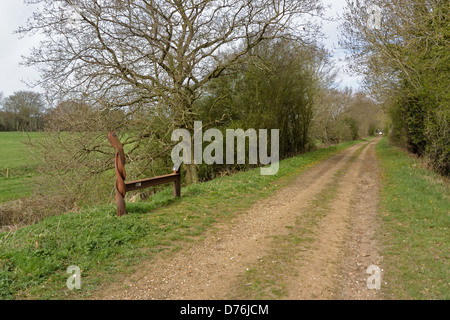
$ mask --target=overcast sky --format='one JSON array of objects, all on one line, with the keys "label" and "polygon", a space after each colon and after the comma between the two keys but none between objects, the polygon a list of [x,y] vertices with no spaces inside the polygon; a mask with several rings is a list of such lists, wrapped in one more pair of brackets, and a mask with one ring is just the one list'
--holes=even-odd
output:
[{"label": "overcast sky", "polygon": [[30,6],[24,5],[22,0],[0,0],[0,92],[3,92],[5,97],[10,95],[14,92],[20,90],[26,90],[30,89],[20,80],[28,80],[37,79],[38,75],[34,69],[18,65],[22,60],[22,55],[28,55],[30,48],[38,43],[38,39],[34,38],[29,38],[19,39],[19,34],[12,33],[20,27],[25,25],[27,18],[31,16],[35,6]]},{"label": "overcast sky", "polygon": [[[27,18],[31,16],[36,6],[25,5],[22,0],[0,0],[0,91],[6,97],[19,90],[32,90],[22,81],[28,81],[37,79],[39,74],[32,68],[28,68],[20,65],[23,55],[28,55],[30,48],[37,45],[39,40],[37,37],[31,38],[30,36],[19,40],[19,35],[12,33],[19,28],[25,25]],[[325,42],[328,48],[334,50],[334,61],[341,70],[344,63],[337,60],[344,57],[344,51],[339,49],[337,41],[338,30],[337,29],[338,22],[328,22],[324,24],[324,33],[329,37]],[[341,11],[345,4],[345,0],[324,0],[324,4],[330,4],[334,7],[327,14],[336,17],[336,13]],[[343,88],[345,86],[358,87],[357,78],[348,76],[341,71],[339,75],[339,79]],[[33,90],[39,91],[37,88]]]}]

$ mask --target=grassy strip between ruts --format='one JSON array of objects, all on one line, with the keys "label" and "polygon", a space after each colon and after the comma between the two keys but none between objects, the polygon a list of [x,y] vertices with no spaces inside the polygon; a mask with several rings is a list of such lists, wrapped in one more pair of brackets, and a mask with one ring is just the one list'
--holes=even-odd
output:
[{"label": "grassy strip between ruts", "polygon": [[449,254],[450,250],[449,235],[450,222],[449,209],[449,184],[436,174],[422,167],[420,162],[403,151],[388,144],[387,140],[383,139],[376,147],[376,152],[382,168],[382,186],[380,204],[381,214],[383,218],[384,261],[385,265],[384,280],[387,284],[384,288],[388,297],[395,299],[450,299],[450,277]]},{"label": "grassy strip between ruts", "polygon": [[[104,205],[79,211],[46,218],[35,225],[25,227],[10,233],[0,233],[0,299],[7,299],[44,299],[83,298],[102,284],[114,281],[115,275],[130,273],[140,260],[150,258],[158,252],[165,250],[174,250],[197,238],[218,219],[228,219],[248,208],[259,199],[269,196],[273,191],[287,184],[299,173],[342,150],[361,141],[353,141],[308,153],[281,161],[278,174],[274,176],[261,176],[259,169],[250,170],[204,183],[193,185],[182,189],[182,198],[173,199],[171,187],[158,193],[147,201],[127,204],[128,215],[120,218],[115,216],[115,205]],[[68,275],[65,270],[72,265],[78,266],[82,272],[81,290],[70,291],[66,286]]]}]

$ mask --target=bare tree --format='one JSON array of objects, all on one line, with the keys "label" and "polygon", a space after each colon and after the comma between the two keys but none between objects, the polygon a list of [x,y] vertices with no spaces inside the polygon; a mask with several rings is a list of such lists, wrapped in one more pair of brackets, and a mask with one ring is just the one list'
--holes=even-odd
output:
[{"label": "bare tree", "polygon": [[[129,110],[134,106],[144,106],[161,109],[158,113],[171,121],[165,125],[167,131],[179,127],[192,129],[195,116],[194,103],[202,94],[204,86],[212,79],[219,77],[225,70],[242,61],[251,50],[267,39],[282,38],[307,42],[318,34],[312,19],[323,12],[320,0],[126,0],[119,1],[87,0],[28,0],[29,4],[39,2],[42,6],[19,32],[25,34],[41,33],[47,37],[26,60],[26,64],[37,66],[42,76],[39,84],[52,96],[61,100],[82,98],[84,103],[101,108],[125,108]],[[188,170],[189,180],[196,181],[196,169],[194,165]],[[149,127],[140,134],[149,134]],[[299,28],[299,24],[308,28]]]},{"label": "bare tree", "polygon": [[[443,40],[448,47],[448,39],[442,35],[442,29],[434,30],[432,26],[437,25],[442,22],[437,12],[439,7],[445,7],[445,1],[437,0],[355,0],[357,1],[347,0],[347,6],[344,15],[344,21],[341,27],[342,32],[340,42],[350,53],[349,59],[353,70],[365,76],[365,82],[372,92],[381,94],[386,96],[387,92],[398,87],[402,80],[407,81],[414,89],[419,90],[423,87],[421,76],[422,69],[431,69],[436,68],[438,57],[427,60],[422,57],[431,51],[434,46],[442,45]],[[378,26],[371,25],[370,20],[375,17],[380,21]],[[444,80],[447,75],[435,75]]]}]

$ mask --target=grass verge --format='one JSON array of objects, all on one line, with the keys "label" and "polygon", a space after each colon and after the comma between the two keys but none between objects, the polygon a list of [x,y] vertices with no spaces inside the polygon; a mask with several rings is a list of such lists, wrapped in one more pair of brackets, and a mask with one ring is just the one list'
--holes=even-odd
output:
[{"label": "grass verge", "polygon": [[449,209],[449,184],[436,174],[422,167],[419,161],[400,149],[389,145],[385,137],[376,147],[376,152],[382,168],[382,186],[380,202],[381,214],[383,218],[383,229],[385,273],[383,281],[387,282],[385,289],[388,298],[397,299],[450,299],[449,281],[450,277],[449,254],[450,250],[449,235],[450,222]]},{"label": "grass verge", "polygon": [[[115,208],[111,204],[46,218],[36,224],[22,228],[14,232],[0,233],[0,299],[62,299],[66,298],[75,299],[85,298],[100,285],[113,281],[117,275],[133,271],[132,266],[136,266],[140,260],[150,258],[160,251],[177,249],[198,238],[218,219],[228,219],[248,208],[259,199],[269,196],[273,191],[287,184],[299,173],[342,150],[361,141],[354,141],[307,153],[300,156],[281,161],[278,174],[274,176],[261,176],[259,169],[251,170],[211,181],[183,188],[181,198],[174,199],[170,188],[158,193],[145,202],[127,203],[128,215],[121,218],[115,217]],[[82,271],[82,289],[71,291],[66,288],[67,268],[72,265],[77,265]]]}]

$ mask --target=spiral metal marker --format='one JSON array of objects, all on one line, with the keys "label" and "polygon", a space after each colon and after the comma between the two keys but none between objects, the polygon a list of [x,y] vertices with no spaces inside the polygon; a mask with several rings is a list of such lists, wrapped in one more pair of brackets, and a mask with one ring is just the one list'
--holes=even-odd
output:
[{"label": "spiral metal marker", "polygon": [[115,132],[111,132],[108,134],[108,138],[112,146],[116,149],[115,160],[116,182],[115,184],[116,194],[115,196],[117,204],[117,216],[122,216],[126,214],[126,207],[124,199],[125,198],[126,190],[125,180],[126,176],[125,167],[125,156],[124,152],[123,147],[118,137]]}]

